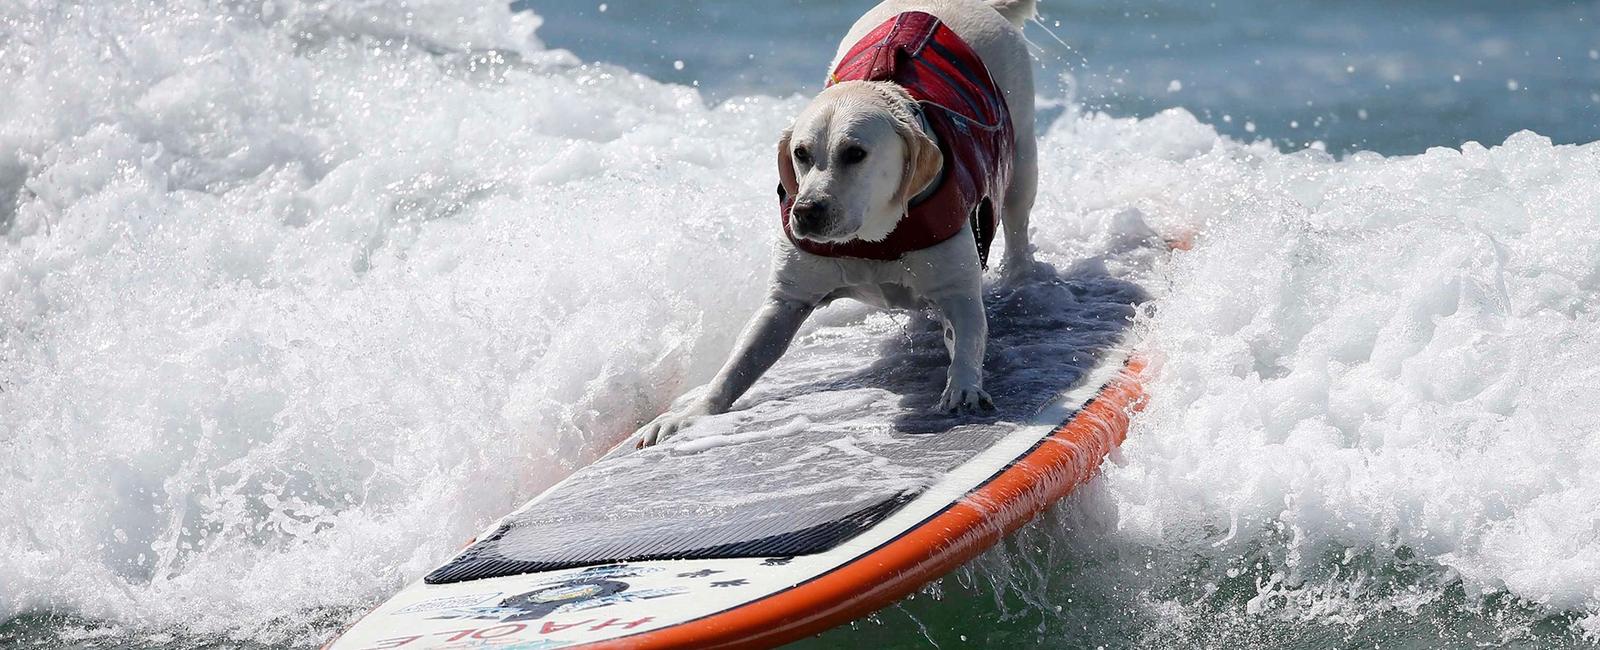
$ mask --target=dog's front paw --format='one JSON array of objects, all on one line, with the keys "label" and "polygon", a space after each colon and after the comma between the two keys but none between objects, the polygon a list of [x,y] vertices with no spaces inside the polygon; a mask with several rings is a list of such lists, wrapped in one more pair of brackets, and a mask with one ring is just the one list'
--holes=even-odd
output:
[{"label": "dog's front paw", "polygon": [[959,382],[952,379],[947,385],[941,397],[938,409],[943,412],[971,412],[979,410],[990,410],[994,409],[992,398],[983,390],[978,382]]},{"label": "dog's front paw", "polygon": [[669,411],[658,416],[635,433],[636,448],[641,448],[652,446],[665,441],[669,437],[689,427],[699,418],[708,414],[708,409],[697,403],[679,410]]},{"label": "dog's front paw", "polygon": [[1014,289],[1024,286],[1034,275],[1036,268],[1036,262],[1031,255],[1008,256],[1001,267],[1000,286],[1005,289]]}]

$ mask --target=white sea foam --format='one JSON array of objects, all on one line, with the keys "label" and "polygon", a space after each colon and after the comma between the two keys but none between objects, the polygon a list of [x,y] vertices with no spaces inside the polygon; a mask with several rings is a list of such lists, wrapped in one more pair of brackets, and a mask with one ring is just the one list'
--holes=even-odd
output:
[{"label": "white sea foam", "polygon": [[[310,644],[331,631],[308,623],[324,607],[363,607],[426,571],[478,529],[594,455],[714,370],[762,290],[774,224],[772,143],[802,99],[744,98],[708,108],[697,93],[541,48],[532,15],[447,2],[83,3],[24,0],[0,8],[0,203],[0,617],[47,609],[144,629]],[[1106,543],[1228,563],[1264,554],[1273,572],[1255,612],[1283,608],[1292,593],[1331,583],[1325,552],[1414,553],[1451,581],[1593,616],[1600,611],[1600,439],[1594,423],[1600,396],[1600,147],[1559,147],[1526,132],[1491,150],[1472,144],[1409,158],[1331,157],[1227,141],[1183,111],[1141,121],[1069,114],[1045,135],[1035,234],[1043,259],[1064,265],[1123,240],[1142,221],[1165,233],[1198,232],[1195,249],[1145,273],[1161,308],[1144,322],[1159,359],[1152,404],[1084,506],[1103,517]]]},{"label": "white sea foam", "polygon": [[[1226,163],[1199,156],[1177,167],[1149,162],[1106,170],[1165,186],[1140,198],[1163,212],[1202,218],[1198,243],[1164,274],[1169,287],[1150,326],[1150,344],[1160,355],[1151,411],[1139,419],[1106,482],[1122,538],[1157,547],[1173,546],[1219,558],[1245,556],[1266,537],[1277,541],[1274,592],[1329,578],[1326,556],[1350,548],[1433,561],[1458,577],[1469,596],[1500,590],[1559,611],[1600,612],[1600,431],[1595,406],[1600,400],[1600,198],[1600,144],[1560,147],[1525,131],[1490,150],[1475,143],[1396,160],[1361,154],[1337,164],[1316,153],[1238,155]],[[1129,126],[1133,132],[1154,130],[1167,117]]]},{"label": "white sea foam", "polygon": [[43,608],[143,626],[275,640],[316,638],[291,624],[319,605],[360,606],[421,574],[483,525],[602,450],[713,366],[762,288],[769,224],[771,144],[795,102],[756,98],[708,109],[691,89],[661,85],[616,68],[584,66],[529,39],[535,20],[497,5],[460,10],[457,3],[231,3],[60,4],[44,1],[0,7],[0,83],[12,100],[0,104],[0,222],[6,222],[0,279],[0,618]]}]

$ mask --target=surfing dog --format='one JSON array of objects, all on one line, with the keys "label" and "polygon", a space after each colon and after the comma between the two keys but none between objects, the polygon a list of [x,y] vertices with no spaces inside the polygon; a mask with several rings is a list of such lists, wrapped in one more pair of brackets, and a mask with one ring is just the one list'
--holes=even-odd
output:
[{"label": "surfing dog", "polygon": [[938,408],[944,412],[993,408],[981,374],[988,330],[981,295],[981,276],[997,224],[1004,230],[1003,282],[1024,278],[1033,262],[1027,229],[1037,183],[1032,68],[1020,26],[1035,14],[1036,0],[887,0],[860,17],[840,44],[826,88],[803,109],[778,142],[779,200],[784,241],[777,247],[769,297],[752,318],[726,362],[702,395],[652,420],[635,434],[638,447],[657,444],[703,416],[725,412],[784,352],[803,322],[818,307],[837,298],[852,298],[881,308],[932,309],[941,321],[950,364]]}]

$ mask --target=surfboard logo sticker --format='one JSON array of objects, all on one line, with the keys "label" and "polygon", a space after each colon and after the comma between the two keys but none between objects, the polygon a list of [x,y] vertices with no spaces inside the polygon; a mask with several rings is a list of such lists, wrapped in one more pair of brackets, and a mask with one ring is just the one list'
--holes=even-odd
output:
[{"label": "surfboard logo sticker", "polygon": [[537,620],[555,612],[586,608],[581,606],[599,607],[619,601],[612,597],[627,591],[631,587],[628,583],[614,580],[588,578],[561,583],[516,595],[502,601],[496,609],[500,612],[509,610],[513,612],[499,620],[506,622]]}]

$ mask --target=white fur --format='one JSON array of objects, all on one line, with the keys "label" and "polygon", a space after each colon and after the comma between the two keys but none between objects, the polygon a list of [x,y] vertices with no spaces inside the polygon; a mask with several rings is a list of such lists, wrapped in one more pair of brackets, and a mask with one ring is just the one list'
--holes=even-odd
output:
[{"label": "white fur", "polygon": [[[947,241],[888,262],[816,256],[794,248],[785,237],[776,255],[769,299],[753,317],[727,361],[702,396],[656,418],[637,432],[639,446],[655,444],[705,415],[725,412],[783,353],[804,320],[817,306],[844,296],[884,308],[934,308],[943,323],[950,360],[940,410],[985,408],[991,401],[982,388],[982,365],[988,331],[981,299],[981,273],[970,226]],[[820,94],[803,110],[780,144],[780,166],[802,145],[814,156],[810,166],[795,161],[796,200],[821,200],[830,207],[825,229],[805,236],[819,241],[882,240],[905,213],[905,200],[923,189],[912,182],[935,170],[914,164],[920,139],[933,136],[906,119],[904,93],[860,83],[836,85]],[[924,11],[937,17],[976,51],[1007,100],[1016,136],[1016,158],[1001,212],[1005,238],[1004,274],[1009,281],[1023,277],[1032,260],[1026,229],[1037,183],[1032,65],[1019,25],[1034,14],[1034,0],[886,0],[863,15],[842,39],[834,63],[868,32],[892,16],[905,11]],[[838,156],[849,145],[866,149],[867,157],[857,164],[843,164]]]},{"label": "white fur", "polygon": [[[827,229],[811,234],[798,229],[799,219],[791,219],[790,228],[794,236],[822,242],[841,242],[856,239],[879,242],[890,234],[907,208],[898,191],[911,143],[906,138],[925,137],[909,110],[895,110],[897,104],[910,104],[911,98],[891,83],[853,81],[830,86],[802,111],[779,144],[789,151],[808,151],[814,158],[809,161],[789,157],[796,174],[796,202],[822,201],[828,206]],[[838,157],[851,148],[868,152],[866,159],[850,165]]]}]

